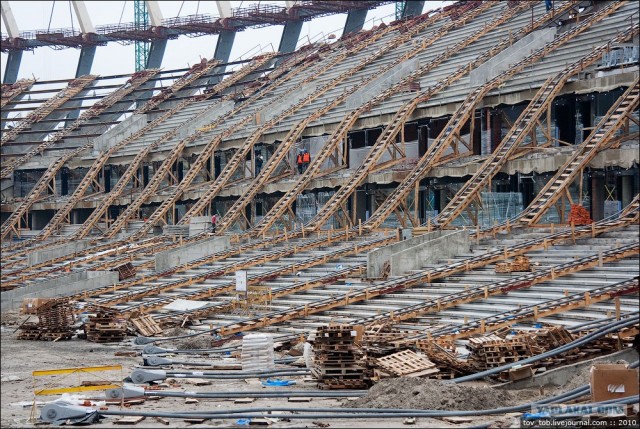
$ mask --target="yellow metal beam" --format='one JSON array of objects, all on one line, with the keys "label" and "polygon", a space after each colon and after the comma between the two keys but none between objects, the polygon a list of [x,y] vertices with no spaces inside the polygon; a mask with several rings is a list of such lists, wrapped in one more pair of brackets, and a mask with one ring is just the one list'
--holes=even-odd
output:
[{"label": "yellow metal beam", "polygon": [[103,385],[81,386],[61,388],[45,389],[38,390],[34,391],[35,395],[43,396],[50,395],[55,395],[59,394],[89,391],[103,390],[122,387],[123,386],[112,384],[107,384]]}]

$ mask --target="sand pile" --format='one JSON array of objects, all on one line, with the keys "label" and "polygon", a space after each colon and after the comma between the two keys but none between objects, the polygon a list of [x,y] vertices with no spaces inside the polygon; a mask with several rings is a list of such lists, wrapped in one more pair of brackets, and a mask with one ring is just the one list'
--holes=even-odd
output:
[{"label": "sand pile", "polygon": [[372,387],[367,395],[355,401],[350,401],[347,406],[351,407],[374,408],[395,408],[433,410],[477,410],[503,407],[518,403],[517,399],[511,392],[499,390],[488,387],[462,386],[438,380],[415,378],[392,378],[383,380]]}]

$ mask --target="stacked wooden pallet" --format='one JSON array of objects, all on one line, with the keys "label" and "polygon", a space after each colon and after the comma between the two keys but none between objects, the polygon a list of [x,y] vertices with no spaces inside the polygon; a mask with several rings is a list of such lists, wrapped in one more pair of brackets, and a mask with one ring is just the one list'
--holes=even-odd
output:
[{"label": "stacked wooden pallet", "polygon": [[533,355],[530,343],[530,337],[526,336],[519,336],[507,339],[501,338],[495,335],[482,336],[484,337],[469,338],[467,348],[470,352],[468,361],[471,366],[480,371],[518,361],[524,359]]},{"label": "stacked wooden pallet", "polygon": [[438,373],[439,371],[435,364],[425,357],[418,354],[410,350],[404,350],[378,359],[377,360],[378,365],[388,372],[396,376],[407,377],[420,377]]},{"label": "stacked wooden pallet", "polygon": [[322,389],[359,389],[368,387],[363,367],[358,364],[358,357],[356,352],[355,341],[357,333],[350,325],[337,325],[335,326],[321,327],[317,329],[316,336],[313,343],[314,351],[314,366],[312,373],[318,381],[318,387]]},{"label": "stacked wooden pallet", "polygon": [[434,362],[439,371],[430,378],[445,379],[467,374],[474,372],[469,363],[457,357],[454,352],[441,344],[431,340],[418,340],[415,344],[417,349],[421,351],[430,361]]},{"label": "stacked wooden pallet", "polygon": [[34,310],[38,318],[38,322],[25,323],[20,327],[20,331],[17,338],[27,340],[41,340],[54,341],[71,339],[74,333],[73,325],[75,320],[73,309],[68,298],[59,298],[49,300],[41,304]]},{"label": "stacked wooden pallet", "polygon": [[89,316],[87,322],[84,327],[87,339],[93,342],[101,343],[122,341],[125,337],[127,333],[127,324],[125,319],[115,310],[111,308],[102,306],[94,306],[90,311],[94,312],[94,315]]}]

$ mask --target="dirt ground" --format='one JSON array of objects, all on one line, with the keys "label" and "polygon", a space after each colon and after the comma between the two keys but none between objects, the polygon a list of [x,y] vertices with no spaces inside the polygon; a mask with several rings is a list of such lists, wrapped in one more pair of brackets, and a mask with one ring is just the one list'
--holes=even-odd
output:
[{"label": "dirt ground", "polygon": [[[15,331],[23,316],[10,313],[2,315],[1,340],[1,428],[35,427],[37,421],[29,418],[40,416],[40,404],[32,414],[32,402],[43,403],[55,400],[60,396],[34,396],[34,390],[49,387],[65,387],[79,385],[84,381],[97,381],[89,375],[33,377],[31,371],[38,370],[110,365],[123,365],[121,374],[110,372],[110,380],[116,382],[129,375],[134,368],[142,364],[142,357],[115,356],[116,352],[141,350],[141,346],[133,346],[131,337],[122,343],[110,344],[99,344],[77,339],[55,342],[17,340]],[[257,398],[250,404],[236,404],[233,399],[201,399],[195,404],[186,404],[184,398],[162,398],[158,400],[146,400],[143,404],[133,405],[128,409],[136,411],[213,411],[262,407],[323,408],[358,407],[374,408],[459,409],[477,409],[510,405],[532,401],[536,396],[536,391],[497,391],[478,383],[470,387],[446,386],[436,380],[410,379],[403,378],[386,380],[373,387],[367,396],[360,398],[312,398],[310,402],[292,403],[285,398]],[[307,376],[282,377],[296,381],[296,385],[288,387],[263,387],[258,379],[214,380],[207,386],[194,386],[189,379],[183,379],[166,391],[213,391],[217,392],[279,389],[304,390],[317,390],[316,383]],[[311,420],[297,419],[293,417],[288,421],[282,419],[270,425],[274,428],[312,428],[321,427],[348,428],[352,427],[383,428],[406,427],[401,417],[389,419],[351,419]],[[413,427],[425,428],[436,427],[469,427],[489,422],[491,427],[519,427],[517,415],[477,417],[466,423],[453,423],[439,419],[417,418]],[[237,419],[209,420],[201,424],[191,424],[179,419],[171,419],[169,427],[243,427],[235,423]],[[160,343],[161,348],[206,348],[210,340],[202,337],[189,343]],[[91,426],[100,428],[113,427],[134,427],[114,424],[120,417],[110,416]],[[165,427],[153,418],[148,417],[134,426],[137,428]],[[79,395],[99,401],[104,400],[103,392],[85,392]],[[195,360],[186,355],[172,357],[177,360]],[[120,405],[108,405],[109,410],[120,410]]]}]

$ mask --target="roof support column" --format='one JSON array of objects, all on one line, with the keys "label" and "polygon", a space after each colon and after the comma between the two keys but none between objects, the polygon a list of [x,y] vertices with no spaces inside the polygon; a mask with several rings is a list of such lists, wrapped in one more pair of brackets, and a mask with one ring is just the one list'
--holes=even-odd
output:
[{"label": "roof support column", "polygon": [[405,1],[404,3],[405,5],[403,10],[402,17],[404,18],[421,15],[424,7],[424,1]]},{"label": "roof support column", "polygon": [[226,68],[226,64],[229,60],[231,51],[232,50],[236,32],[232,31],[223,31],[217,35],[218,37],[214,54],[214,58],[218,60],[222,63],[220,66],[214,68],[212,72],[213,76],[207,82],[208,85],[214,85],[218,83],[222,80],[222,76],[215,76],[224,72]]},{"label": "roof support column", "polygon": [[[91,33],[95,33],[95,28],[90,19],[89,14],[84,1],[80,0],[74,0],[72,2],[74,10],[80,26],[81,32],[84,34]],[[75,76],[77,78],[84,75],[90,74],[92,65],[96,50],[96,47],[82,47]]]},{"label": "roof support column", "polygon": [[[10,51],[8,57],[3,80],[3,83],[7,84],[11,84],[15,83],[17,79],[22,56],[22,51]],[[11,9],[9,1],[4,1],[0,3],[1,9],[2,20],[4,24],[4,28],[10,38],[14,38],[19,37],[19,30],[14,16]]]},{"label": "roof support column", "polygon": [[[152,68],[160,68],[167,43],[167,40],[156,40],[151,43],[150,50],[148,56],[146,66],[147,69]],[[158,27],[162,25],[163,17],[158,2],[153,0],[146,0],[149,17],[151,27]]]},{"label": "roof support column", "polygon": [[351,33],[355,33],[361,30],[364,24],[367,15],[368,9],[355,9],[349,11],[343,32],[343,35]]}]

